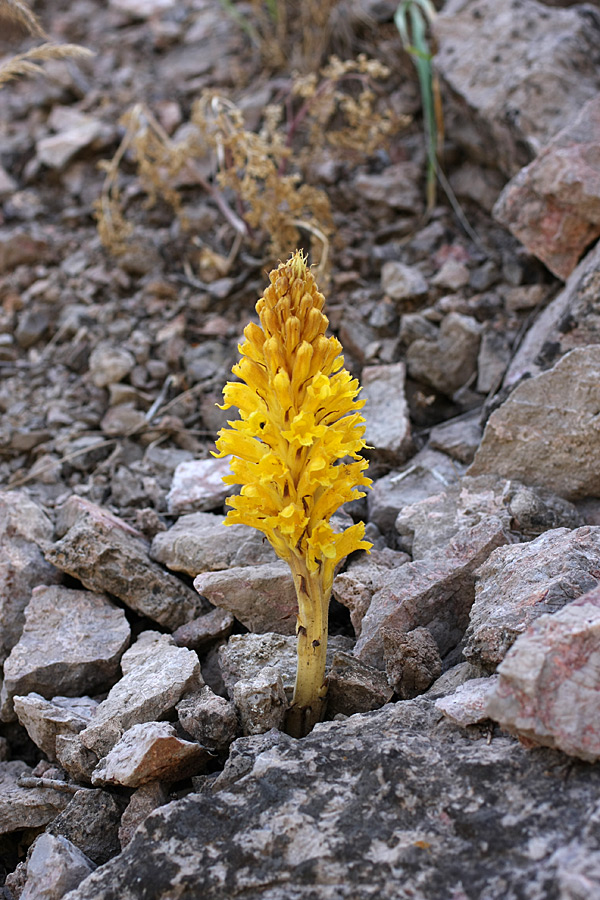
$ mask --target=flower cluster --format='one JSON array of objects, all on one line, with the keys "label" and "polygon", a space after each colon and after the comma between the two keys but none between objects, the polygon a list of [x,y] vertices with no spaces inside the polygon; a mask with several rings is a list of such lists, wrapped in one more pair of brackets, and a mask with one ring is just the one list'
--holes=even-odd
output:
[{"label": "flower cluster", "polygon": [[270,285],[256,305],[260,325],[252,323],[244,329],[245,342],[239,346],[241,358],[231,371],[240,380],[225,385],[223,408],[238,407],[241,416],[219,432],[216,456],[233,456],[228,483],[242,485],[241,494],[228,498],[227,524],[243,523],[263,531],[279,556],[291,563],[294,557],[304,560],[309,573],[321,572],[326,593],[331,584],[336,563],[351,552],[372,546],[363,540],[364,526],[362,522],[336,534],[330,523],[331,516],[346,501],[365,495],[356,489],[372,483],[363,473],[368,463],[359,454],[365,446],[359,383],[345,370],[339,340],[325,335],[329,320],[323,313],[324,300],[300,251],[270,274]]}]

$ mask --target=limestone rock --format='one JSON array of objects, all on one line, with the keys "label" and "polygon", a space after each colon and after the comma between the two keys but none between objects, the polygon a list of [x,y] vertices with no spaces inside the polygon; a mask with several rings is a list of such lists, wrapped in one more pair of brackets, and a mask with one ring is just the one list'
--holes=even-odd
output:
[{"label": "limestone rock", "polygon": [[82,851],[95,865],[101,865],[119,852],[119,842],[118,837],[119,825],[126,800],[117,795],[100,789],[88,789],[75,792],[65,809],[45,828],[48,834],[66,838]]},{"label": "limestone rock", "polygon": [[143,662],[131,669],[111,690],[105,700],[100,703],[90,725],[78,735],[84,746],[93,751],[99,757],[105,756],[125,732],[134,725],[157,720],[172,710],[187,691],[198,689],[201,685],[200,664],[195,653],[184,648],[158,644],[156,651]]},{"label": "limestone rock", "polygon": [[134,725],[127,730],[94,770],[91,781],[93,785],[118,785],[135,788],[150,781],[160,780],[174,782],[201,772],[210,756],[207,750],[195,742],[186,741],[179,738],[174,727],[169,722],[145,722]]},{"label": "limestone rock", "polygon": [[263,734],[273,728],[282,730],[288,703],[281,674],[277,668],[267,666],[260,670],[250,681],[240,680],[233,686],[233,702],[238,712],[243,733],[247,735]]},{"label": "limestone rock", "polygon": [[196,651],[204,650],[213,643],[228,637],[232,630],[234,623],[234,618],[231,613],[221,609],[216,608],[211,611],[179,627],[172,635],[173,639],[178,646],[183,646]]},{"label": "limestone rock", "polygon": [[147,544],[141,535],[117,517],[89,502],[73,497],[65,504],[66,508],[62,515],[65,524],[71,523],[61,540],[46,552],[46,558],[59,568],[77,578],[90,590],[107,592],[119,598],[130,608],[172,630],[199,614],[202,606],[197,594],[176,577],[166,572],[149,558]]},{"label": "limestone rock", "polygon": [[408,407],[404,391],[405,379],[405,366],[402,362],[384,366],[368,366],[363,368],[361,380],[363,390],[360,397],[366,401],[366,428],[364,437],[369,447],[369,455],[380,458],[393,465],[402,464],[411,454],[413,447]]},{"label": "limestone rock", "polygon": [[13,698],[15,712],[19,722],[26,730],[30,738],[50,760],[56,760],[56,739],[59,734],[75,734],[87,727],[98,702],[88,697],[67,698],[58,696],[49,701],[33,691],[25,696],[17,696]]},{"label": "limestone rock", "polygon": [[45,826],[69,803],[70,795],[48,788],[28,788],[19,786],[18,781],[20,776],[30,776],[33,770],[23,761],[12,761],[8,762],[0,762],[0,835],[28,828],[40,828]]},{"label": "limestone rock", "polygon": [[135,358],[129,351],[121,347],[115,347],[101,341],[90,354],[89,367],[92,380],[97,387],[105,387],[119,382],[129,374],[135,365]]},{"label": "limestone rock", "polygon": [[170,490],[167,496],[167,504],[169,513],[176,516],[184,514],[212,510],[222,506],[227,496],[231,495],[236,489],[223,483],[223,477],[230,473],[230,458],[215,459],[211,458],[180,463],[176,468]]},{"label": "limestone rock", "polygon": [[600,555],[600,526],[585,526],[572,531],[562,528],[550,531],[530,543],[500,548],[494,552],[478,571],[475,598],[471,611],[464,652],[466,658],[492,671],[500,663],[515,640],[537,618],[543,614],[557,612],[573,599],[593,589],[600,581],[598,562]]},{"label": "limestone rock", "polygon": [[490,717],[487,708],[488,700],[493,694],[496,688],[499,676],[493,675],[489,677],[473,678],[458,686],[454,692],[436,700],[435,705],[445,716],[453,722],[463,727],[479,723]]},{"label": "limestone rock", "polygon": [[506,728],[531,742],[559,748],[564,752],[591,762],[600,759],[600,592],[598,588],[568,604],[556,613],[541,616],[517,639],[498,669],[499,678],[496,687],[487,704],[487,714]]},{"label": "limestone rock", "polygon": [[24,611],[31,597],[31,590],[37,585],[58,583],[62,578],[61,573],[44,559],[41,547],[53,539],[53,526],[46,514],[22,491],[0,492],[0,544],[2,548],[2,564],[0,568],[0,664],[4,662],[21,635],[24,622]]},{"label": "limestone rock", "polygon": [[194,581],[194,586],[199,593],[214,605],[230,612],[251,631],[256,633],[275,632],[283,634],[295,634],[297,610],[297,598],[289,567],[285,561],[277,560],[276,562],[253,566],[234,567],[217,572],[206,572],[197,576]]},{"label": "limestone rock", "polygon": [[222,570],[233,567],[275,562],[277,558],[271,546],[256,529],[243,525],[223,525],[223,515],[199,512],[181,516],[169,530],[157,534],[153,540],[150,553],[151,558],[173,570],[185,572],[193,578],[201,572]]},{"label": "limestone rock", "polygon": [[600,142],[600,98],[596,97],[586,103],[573,121],[546,145],[535,159],[508,183],[494,207],[494,217],[509,229],[533,255],[537,256],[558,277],[566,280],[585,251],[600,234],[600,160],[597,149]]},{"label": "limestone rock", "polygon": [[76,888],[96,867],[77,847],[64,837],[42,834],[35,841],[27,862],[27,879],[20,900],[61,900],[66,893]]},{"label": "limestone rock", "polygon": [[412,699],[427,690],[442,673],[442,662],[436,642],[426,627],[418,627],[408,632],[403,632],[393,628],[386,628],[383,633],[384,659],[388,682],[402,700]]},{"label": "limestone rock", "polygon": [[78,732],[75,734],[67,732],[57,735],[55,743],[56,758],[60,765],[75,782],[82,784],[90,784],[92,773],[98,763],[98,756],[93,752],[84,746]]},{"label": "limestone rock", "polygon": [[168,647],[177,646],[171,635],[162,633],[152,630],[139,632],[135,642],[126,650],[121,659],[121,670],[123,675],[127,675],[130,672],[137,666],[149,659],[157,652],[161,651],[163,647]]},{"label": "limestone rock", "polygon": [[600,408],[600,345],[572,350],[550,370],[519,384],[505,402],[491,414],[486,426],[482,442],[468,471],[468,475],[494,474],[507,478],[518,478],[528,484],[546,487],[570,500],[591,496],[600,497],[600,424],[597,413]]},{"label": "limestone rock", "polygon": [[393,691],[381,671],[365,664],[350,654],[342,651],[336,651],[333,657],[328,679],[327,704],[327,715],[331,718],[338,714],[349,715],[366,712],[379,708],[392,699]]},{"label": "limestone rock", "polygon": [[460,117],[461,127],[453,128],[461,143],[474,158],[488,162],[512,176],[577,115],[582,106],[597,93],[600,83],[595,54],[600,38],[600,19],[596,10],[582,5],[567,9],[553,9],[550,14],[546,5],[532,0],[522,0],[518,8],[520,27],[515,28],[515,9],[509,0],[449,0],[436,20],[435,31],[439,46],[435,59],[436,68],[450,89],[454,110],[448,112],[448,122]]},{"label": "limestone rock", "polygon": [[169,798],[169,794],[166,786],[159,781],[152,781],[137,788],[132,795],[121,819],[118,833],[121,850],[129,843],[138,827],[153,810],[167,803]]},{"label": "limestone rock", "polygon": [[430,432],[429,447],[433,450],[440,451],[464,464],[469,464],[472,460],[481,440],[482,432],[479,422],[479,413],[470,412],[454,419],[448,420],[433,427]]},{"label": "limestone rock", "polygon": [[413,341],[408,349],[406,358],[409,376],[428,385],[451,398],[459,388],[466,384],[476,371],[482,327],[473,317],[456,312],[451,312],[443,318],[436,341],[420,339]]},{"label": "limestone rock", "polygon": [[381,285],[383,292],[393,300],[398,301],[406,301],[424,297],[428,292],[429,288],[426,280],[419,269],[413,266],[409,266],[394,260],[383,263],[381,275]]},{"label": "limestone rock", "polygon": [[407,161],[388,166],[380,173],[371,174],[363,171],[359,171],[354,181],[355,189],[359,195],[369,201],[401,210],[405,210],[413,215],[423,208],[423,197],[419,187],[421,176],[420,166],[413,162]]},{"label": "limestone rock", "polygon": [[208,686],[204,686],[199,692],[185,697],[177,704],[177,714],[182,728],[203,746],[212,751],[225,750],[235,738],[239,730],[238,719],[234,706],[224,698],[215,694]]},{"label": "limestone rock", "polygon": [[104,595],[56,586],[35,588],[26,611],[26,620],[22,635],[6,662],[4,669],[4,682],[0,696],[2,707],[1,715],[6,720],[14,717],[12,710],[12,698],[17,694],[21,695],[36,692],[47,698],[59,695],[75,696],[107,686],[117,674],[120,658],[130,639],[130,629],[123,612],[111,603]]},{"label": "limestone rock", "polygon": [[408,554],[394,551],[387,547],[382,550],[372,550],[369,555],[365,554],[359,556],[350,562],[346,570],[334,578],[333,594],[336,600],[349,609],[351,621],[357,638],[360,634],[362,620],[370,604],[373,594],[378,590],[383,587],[389,577],[390,571],[410,561]]}]

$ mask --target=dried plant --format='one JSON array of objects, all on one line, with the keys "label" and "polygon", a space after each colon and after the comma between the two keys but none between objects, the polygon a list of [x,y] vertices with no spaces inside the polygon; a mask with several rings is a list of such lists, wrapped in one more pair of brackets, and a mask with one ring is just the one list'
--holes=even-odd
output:
[{"label": "dried plant", "polygon": [[270,285],[255,307],[261,323],[246,326],[240,361],[232,369],[238,380],[225,385],[223,409],[238,407],[241,416],[220,431],[215,456],[232,456],[231,475],[225,478],[226,483],[242,485],[241,493],[226,500],[230,507],[225,524],[243,523],[262,530],[277,554],[290,565],[298,600],[297,630],[298,658],[295,691],[287,722],[288,732],[297,737],[304,736],[323,715],[326,697],[325,664],[328,627],[328,611],[336,565],[351,552],[372,547],[364,538],[364,523],[358,523],[337,534],[329,520],[342,504],[365,494],[358,489],[372,483],[363,473],[369,463],[361,457],[365,422],[358,410],[365,404],[357,398],[361,387],[343,367],[342,346],[335,337],[325,337],[329,319],[323,314],[324,299],[300,251],[270,273]]}]

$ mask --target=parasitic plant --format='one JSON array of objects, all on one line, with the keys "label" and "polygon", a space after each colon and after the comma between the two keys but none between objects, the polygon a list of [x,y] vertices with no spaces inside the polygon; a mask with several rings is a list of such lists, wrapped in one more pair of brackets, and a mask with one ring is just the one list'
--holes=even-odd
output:
[{"label": "parasitic plant", "polygon": [[242,358],[231,370],[240,381],[225,384],[223,408],[239,407],[240,417],[221,430],[216,444],[218,456],[232,455],[231,472],[224,481],[242,486],[240,494],[228,498],[227,524],[242,523],[262,530],[277,554],[290,565],[298,600],[297,628],[298,658],[294,695],[287,722],[287,730],[296,737],[304,736],[324,714],[326,694],[325,667],[329,604],[336,565],[351,552],[372,547],[364,538],[364,524],[358,523],[341,532],[334,532],[329,520],[344,502],[365,495],[357,489],[371,485],[364,472],[368,464],[359,453],[365,446],[359,384],[344,367],[340,341],[325,334],[329,322],[323,311],[324,300],[301,252],[297,252],[270,274],[270,284],[255,307],[261,324],[251,323],[244,330],[245,342],[238,347]]}]

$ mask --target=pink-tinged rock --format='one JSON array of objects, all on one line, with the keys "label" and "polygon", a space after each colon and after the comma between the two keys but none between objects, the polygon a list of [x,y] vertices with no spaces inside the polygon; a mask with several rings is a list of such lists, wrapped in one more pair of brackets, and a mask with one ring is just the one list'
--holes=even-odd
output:
[{"label": "pink-tinged rock", "polygon": [[401,699],[411,699],[426,691],[442,673],[442,662],[436,642],[427,628],[420,626],[406,633],[393,628],[385,628],[383,632],[384,655],[387,680]]},{"label": "pink-tinged rock", "polygon": [[19,786],[19,777],[32,775],[32,770],[25,762],[16,760],[8,762],[0,762],[0,835],[23,829],[42,828],[58,815],[68,804],[72,795],[47,788],[29,788]]},{"label": "pink-tinged rock", "polygon": [[228,637],[233,628],[234,618],[231,613],[221,609],[216,608],[211,611],[179,627],[172,636],[176,644],[196,651],[204,650],[213,643]]},{"label": "pink-tinged rock", "polygon": [[235,486],[225,485],[222,478],[230,473],[230,456],[220,459],[212,458],[207,459],[187,461],[179,464],[175,471],[170,491],[167,496],[168,513],[176,516],[189,513],[212,510],[221,507],[227,497],[236,492]]},{"label": "pink-tinged rock", "polygon": [[167,722],[146,722],[134,726],[126,731],[118,742],[96,768],[92,775],[92,784],[98,786],[112,784],[135,788],[148,782],[158,780],[174,782],[201,772],[210,758],[209,752],[198,743],[186,741],[178,737],[175,728]]},{"label": "pink-tinged rock", "polygon": [[494,551],[478,571],[475,595],[463,653],[468,660],[492,671],[499,665],[516,639],[541,615],[556,612],[575,598],[595,588],[600,582],[600,526],[585,526],[572,531],[563,527],[547,532],[532,542],[500,548]]},{"label": "pink-tinged rock", "polygon": [[365,439],[369,447],[369,454],[392,465],[402,464],[414,452],[408,406],[405,395],[405,379],[406,371],[404,363],[400,362],[390,365],[364,367],[362,371],[362,390],[361,398],[366,401],[365,414],[366,422]]},{"label": "pink-tinged rock", "polygon": [[87,726],[98,703],[89,697],[72,698],[56,696],[50,701],[33,692],[25,696],[14,696],[14,707],[19,722],[26,730],[30,738],[50,760],[56,760],[56,737],[61,734],[77,734]]},{"label": "pink-tinged rock", "polygon": [[435,706],[448,718],[455,723],[463,727],[479,723],[488,718],[487,705],[489,699],[495,689],[499,676],[493,675],[489,677],[473,678],[458,686],[454,692],[444,697],[438,698],[435,702]]},{"label": "pink-tinged rock", "polygon": [[388,579],[390,571],[410,561],[410,556],[405,553],[394,551],[387,547],[382,550],[372,550],[369,555],[363,554],[358,556],[350,562],[346,570],[334,578],[333,594],[336,600],[349,609],[351,621],[357,638],[360,634],[362,620],[370,604],[373,594],[384,586]]},{"label": "pink-tinged rock", "polygon": [[498,669],[499,679],[495,690],[487,703],[487,715],[527,742],[558,748],[568,754],[592,762],[600,759],[600,587],[573,601],[553,615],[540,616],[517,640]]},{"label": "pink-tinged rock", "polygon": [[60,541],[45,551],[46,558],[60,569],[76,577],[91,590],[107,592],[117,597],[130,608],[168,628],[173,629],[197,616],[203,610],[199,596],[178,578],[164,571],[162,567],[150,559],[148,542],[138,532],[122,520],[100,507],[76,497],[70,497],[59,517],[59,529],[66,532]]},{"label": "pink-tinged rock", "polygon": [[570,500],[600,495],[600,345],[572,350],[549,371],[520,383],[506,401],[491,414],[486,426],[482,442],[468,471],[468,475],[494,474],[507,478],[517,478],[523,482],[547,488]]},{"label": "pink-tinged rock", "polygon": [[10,231],[0,234],[0,274],[9,271],[20,265],[32,265],[44,263],[49,256],[50,250],[47,241],[41,238],[35,238],[23,232]]},{"label": "pink-tinged rock", "polygon": [[290,635],[295,634],[297,609],[297,599],[292,577],[288,565],[283,561],[279,560],[271,564],[237,567],[215,572],[206,572],[198,575],[194,581],[194,586],[198,592],[215,606],[228,611],[252,632],[261,633],[273,632]]},{"label": "pink-tinged rock", "polygon": [[390,572],[385,586],[374,594],[368,610],[362,621],[361,635],[356,644],[355,653],[360,659],[378,668],[384,668],[384,629],[394,629],[406,633],[424,625],[428,628],[436,642],[442,656],[459,642],[467,626],[469,613],[474,597],[474,572],[488,557],[492,551],[510,540],[506,527],[498,518],[490,517],[467,531],[461,533],[437,556],[404,565],[395,572]]},{"label": "pink-tinged rock", "polygon": [[450,397],[471,378],[477,369],[477,360],[483,327],[475,318],[451,311],[443,320],[435,340],[418,339],[412,342],[407,352],[407,362],[408,372],[411,377],[430,385],[441,393]]},{"label": "pink-tinged rock", "polygon": [[75,845],[63,836],[45,833],[39,836],[32,846],[27,858],[27,877],[24,889],[20,896],[22,900],[58,900],[77,887],[97,866]]},{"label": "pink-tinged rock", "polygon": [[120,845],[122,849],[129,843],[138,827],[153,810],[169,802],[169,795],[168,786],[158,781],[152,781],[137,788],[131,797],[128,805],[122,815],[118,833]]},{"label": "pink-tinged rock", "polygon": [[529,165],[520,171],[509,183],[500,196],[494,208],[494,217],[511,231],[532,254],[536,256],[559,278],[566,279],[574,269],[583,253],[600,234],[600,98],[595,97],[582,108],[578,117],[554,138]]},{"label": "pink-tinged rock", "polygon": [[282,729],[288,704],[281,673],[276,667],[265,667],[250,681],[238,681],[233,687],[233,701],[238,713],[242,730],[244,735],[253,735],[265,733],[272,728]]}]

